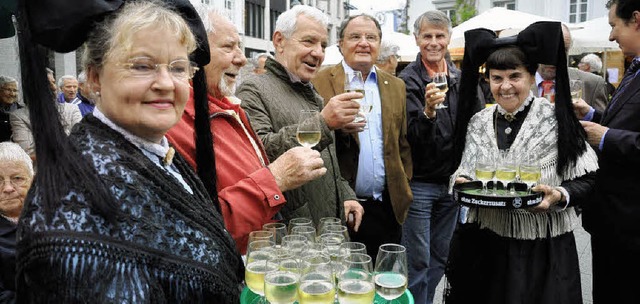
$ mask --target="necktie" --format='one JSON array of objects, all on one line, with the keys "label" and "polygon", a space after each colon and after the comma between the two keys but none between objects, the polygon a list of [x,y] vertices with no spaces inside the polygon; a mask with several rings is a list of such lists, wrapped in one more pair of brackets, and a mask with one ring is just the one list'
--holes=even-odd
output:
[{"label": "necktie", "polygon": [[626,87],[631,81],[635,76],[636,72],[640,69],[640,59],[636,58],[637,59],[634,59],[629,67],[625,73],[625,74],[620,84],[614,93],[611,101],[608,108],[612,108],[611,107],[617,100]]},{"label": "necktie", "polygon": [[541,84],[542,90],[541,98],[542,97],[543,97],[550,101],[552,104],[555,100],[554,83],[552,80],[543,80]]}]

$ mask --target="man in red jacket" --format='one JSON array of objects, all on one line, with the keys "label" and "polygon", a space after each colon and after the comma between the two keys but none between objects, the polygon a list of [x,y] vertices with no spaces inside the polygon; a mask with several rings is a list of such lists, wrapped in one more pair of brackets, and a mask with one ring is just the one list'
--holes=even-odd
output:
[{"label": "man in red jacket", "polygon": [[[326,170],[318,152],[309,148],[297,147],[290,149],[270,164],[260,140],[252,129],[245,112],[240,108],[240,100],[234,96],[236,83],[240,69],[248,62],[240,46],[240,38],[234,25],[229,19],[213,9],[202,5],[199,12],[207,30],[211,54],[211,61],[205,68],[207,79],[211,131],[214,139],[214,149],[217,177],[217,189],[226,228],[232,235],[240,252],[245,254],[249,232],[262,229],[263,224],[274,221],[274,217],[286,202],[283,192],[300,186],[325,174]],[[195,115],[193,99],[189,99],[181,120],[166,134],[170,141],[192,166],[196,169],[196,157],[194,121]]]}]

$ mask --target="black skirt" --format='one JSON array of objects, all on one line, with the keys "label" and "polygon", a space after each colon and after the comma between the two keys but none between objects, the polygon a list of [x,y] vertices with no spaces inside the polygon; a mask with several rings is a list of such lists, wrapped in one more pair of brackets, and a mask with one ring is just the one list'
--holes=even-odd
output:
[{"label": "black skirt", "polygon": [[450,286],[445,295],[447,304],[465,303],[518,304],[582,304],[582,299],[579,264],[574,235],[570,232],[551,238],[532,240],[520,240],[502,237],[487,229],[480,229],[478,223],[460,225],[453,237],[446,273]]}]

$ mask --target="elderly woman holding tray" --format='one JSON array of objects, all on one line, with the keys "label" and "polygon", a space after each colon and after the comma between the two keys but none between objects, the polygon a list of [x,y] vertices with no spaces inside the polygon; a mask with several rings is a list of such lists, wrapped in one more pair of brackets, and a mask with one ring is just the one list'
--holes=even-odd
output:
[{"label": "elderly woman holding tray", "polygon": [[[447,271],[450,288],[446,303],[576,303],[582,303],[579,264],[573,231],[580,223],[573,206],[584,200],[591,190],[597,165],[597,156],[585,141],[585,137],[571,109],[564,47],[559,23],[545,22],[533,24],[517,36],[497,39],[493,32],[483,29],[465,32],[466,45],[461,84],[473,88],[477,83],[477,68],[486,61],[486,69],[492,93],[498,104],[475,114],[469,121],[470,109],[463,108],[459,114],[469,122],[460,166],[451,179],[460,182],[463,175],[473,177],[476,158],[485,155],[496,155],[502,150],[509,149],[509,158],[534,147],[542,168],[541,183],[532,190],[545,193],[542,203],[529,209],[496,209],[471,207],[464,221],[454,235]],[[529,93],[538,63],[557,65],[556,100],[555,106],[543,98],[536,98]],[[475,96],[461,96],[461,100],[469,100]],[[461,92],[475,91],[461,88]]]},{"label": "elderly woman holding tray", "polygon": [[[205,75],[195,65],[205,65],[210,57],[204,26],[188,0],[140,1],[97,0],[19,1],[20,49],[23,79],[30,89],[24,94],[29,106],[38,159],[37,176],[25,202],[18,229],[16,278],[18,303],[238,303],[244,271],[242,261],[218,211],[215,187],[206,188],[184,159],[167,144],[166,133],[180,119],[192,86],[196,108],[196,127],[199,141],[209,132]],[[41,45],[62,53],[74,49],[84,42],[83,61],[89,85],[98,97],[95,110],[76,125],[68,137],[63,133],[44,71],[45,53]],[[211,153],[211,133],[205,151]],[[203,114],[204,124],[198,124],[198,114]],[[216,168],[212,163],[198,168]]]}]

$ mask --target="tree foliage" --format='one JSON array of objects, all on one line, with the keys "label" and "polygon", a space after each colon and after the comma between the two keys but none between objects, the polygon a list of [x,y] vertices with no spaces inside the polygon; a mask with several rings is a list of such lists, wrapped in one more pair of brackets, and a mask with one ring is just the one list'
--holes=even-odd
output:
[{"label": "tree foliage", "polygon": [[473,17],[477,14],[476,5],[476,0],[456,0],[455,11],[455,15],[451,17],[452,24],[454,27],[463,22]]}]

